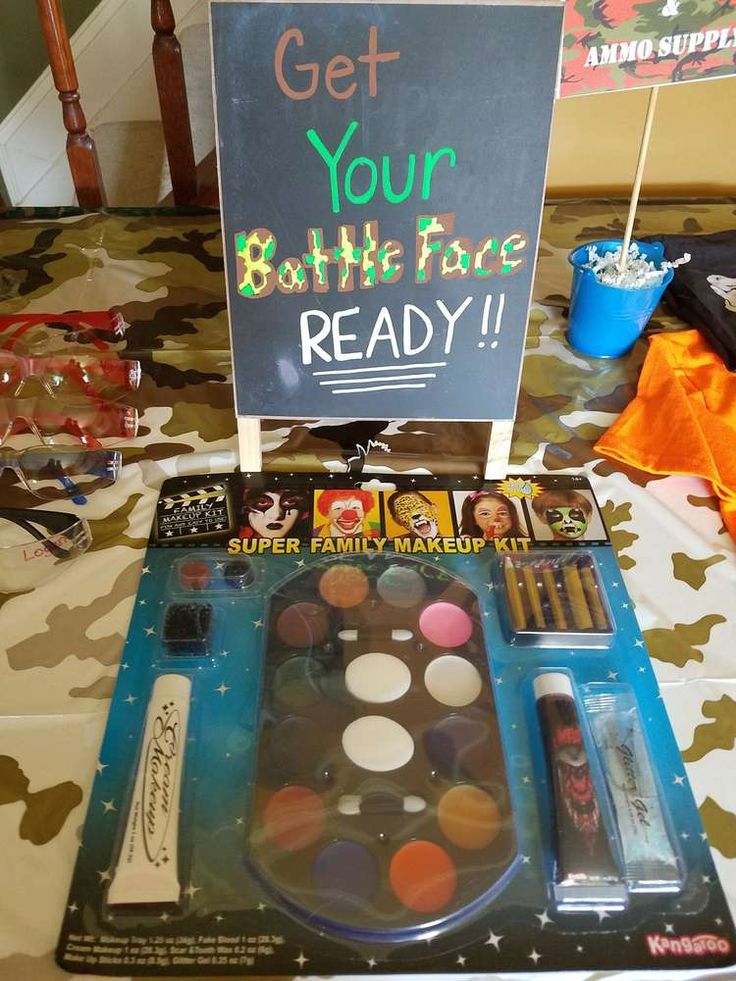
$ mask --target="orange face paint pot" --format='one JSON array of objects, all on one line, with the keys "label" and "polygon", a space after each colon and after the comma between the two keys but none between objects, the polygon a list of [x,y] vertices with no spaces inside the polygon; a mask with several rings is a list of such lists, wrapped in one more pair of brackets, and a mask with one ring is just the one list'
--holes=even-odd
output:
[{"label": "orange face paint pot", "polygon": [[369,582],[363,571],[356,567],[345,564],[337,564],[330,567],[320,578],[318,589],[323,599],[332,606],[343,609],[351,608],[360,604],[367,598],[369,591]]},{"label": "orange face paint pot", "polygon": [[402,904],[412,910],[429,913],[438,912],[448,905],[455,893],[457,881],[456,867],[452,859],[444,849],[434,843],[423,840],[415,840],[401,847],[390,862],[389,879],[392,891]]},{"label": "orange face paint pot", "polygon": [[307,847],[317,841],[321,835],[325,824],[325,812],[321,797],[308,788],[298,785],[290,785],[275,792],[268,800],[262,812],[262,825],[267,840],[286,851],[295,852]]},{"label": "orange face paint pot", "polygon": [[447,791],[440,800],[437,809],[437,818],[441,831],[450,842],[460,849],[477,850],[485,848],[497,837],[501,824],[501,817],[497,803],[489,793],[473,785],[458,785]]}]

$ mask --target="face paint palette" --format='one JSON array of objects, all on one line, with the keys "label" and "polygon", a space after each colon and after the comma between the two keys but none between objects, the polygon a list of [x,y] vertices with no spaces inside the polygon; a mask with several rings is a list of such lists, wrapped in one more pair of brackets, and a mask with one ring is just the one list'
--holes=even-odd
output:
[{"label": "face paint palette", "polygon": [[298,916],[342,936],[406,940],[468,916],[502,888],[517,858],[512,809],[478,600],[471,588],[433,563],[385,555],[325,560],[290,578],[271,598],[268,613],[257,766],[248,859],[268,890]]},{"label": "face paint palette", "polygon": [[[734,961],[736,935],[651,664],[592,490],[584,477],[550,474],[487,482],[471,477],[395,477],[395,488],[335,475],[233,473],[175,477],[162,487],[63,918],[58,963],[75,973],[145,976],[439,975],[547,971],[714,970]],[[362,516],[361,534],[347,535],[336,519],[346,511]],[[507,514],[506,526],[486,520],[491,512]],[[420,519],[429,508],[437,529]]]}]

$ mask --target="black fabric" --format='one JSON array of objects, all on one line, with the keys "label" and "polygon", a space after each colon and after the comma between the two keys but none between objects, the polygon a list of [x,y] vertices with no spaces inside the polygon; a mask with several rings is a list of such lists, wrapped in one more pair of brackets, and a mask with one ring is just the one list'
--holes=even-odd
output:
[{"label": "black fabric", "polygon": [[651,239],[664,242],[666,259],[676,260],[686,253],[691,253],[691,261],[676,268],[673,281],[665,293],[662,301],[665,309],[699,330],[723,360],[729,371],[736,371],[736,230],[706,235],[661,235]]}]

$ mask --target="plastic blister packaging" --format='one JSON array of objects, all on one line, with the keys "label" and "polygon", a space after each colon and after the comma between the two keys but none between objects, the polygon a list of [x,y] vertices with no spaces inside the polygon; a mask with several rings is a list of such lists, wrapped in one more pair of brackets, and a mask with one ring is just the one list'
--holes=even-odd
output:
[{"label": "plastic blister packaging", "polygon": [[601,761],[614,812],[623,855],[623,869],[629,892],[679,892],[683,886],[682,863],[673,844],[671,821],[667,813],[662,792],[654,773],[641,719],[633,692],[627,685],[611,689],[591,689],[585,697],[585,708]]},{"label": "plastic blister packaging", "polygon": [[575,646],[582,649],[608,648],[613,644],[615,625],[596,560],[591,552],[578,550],[524,552],[498,555],[494,567],[494,580],[500,595],[500,611],[507,638],[512,645],[545,648]]},{"label": "plastic blister packaging", "polygon": [[224,594],[228,595],[252,588],[256,583],[256,574],[253,560],[247,556],[225,556],[221,553],[201,550],[190,552],[178,559],[172,567],[169,582],[169,593],[204,594]]}]

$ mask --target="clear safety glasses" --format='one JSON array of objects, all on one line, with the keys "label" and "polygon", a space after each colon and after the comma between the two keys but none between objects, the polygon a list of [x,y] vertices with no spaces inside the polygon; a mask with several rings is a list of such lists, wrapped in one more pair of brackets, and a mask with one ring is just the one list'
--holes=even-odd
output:
[{"label": "clear safety glasses", "polygon": [[134,407],[87,401],[76,404],[67,401],[61,406],[47,399],[0,400],[0,445],[4,442],[11,433],[33,432],[42,442],[60,443],[60,434],[66,434],[86,446],[98,447],[97,439],[112,437],[128,439],[136,435],[138,427],[138,413]]},{"label": "clear safety glasses", "polygon": [[140,382],[141,368],[139,361],[113,358],[75,357],[21,357],[7,351],[0,350],[0,397],[5,398],[17,396],[34,382],[42,386],[49,395],[56,397],[87,395],[110,399],[121,393],[137,390]]},{"label": "clear safety glasses", "polygon": [[18,450],[0,447],[0,475],[9,469],[15,474],[16,480],[35,496],[45,500],[57,500],[67,497],[79,504],[86,504],[86,497],[95,490],[113,484],[118,477],[122,466],[122,454],[119,450],[91,449],[85,447],[44,444]]},{"label": "clear safety glasses", "polygon": [[24,592],[49,580],[65,567],[70,560],[86,551],[91,543],[91,534],[86,522],[76,516],[60,512],[28,509],[0,508],[0,593]]}]

